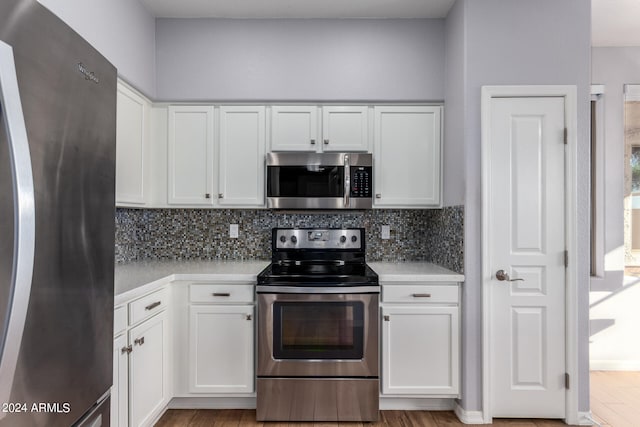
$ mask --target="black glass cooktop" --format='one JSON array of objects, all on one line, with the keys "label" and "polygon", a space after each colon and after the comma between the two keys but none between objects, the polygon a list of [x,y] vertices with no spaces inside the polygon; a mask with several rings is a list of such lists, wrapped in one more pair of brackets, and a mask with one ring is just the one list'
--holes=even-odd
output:
[{"label": "black glass cooktop", "polygon": [[368,265],[359,263],[355,264],[344,263],[340,261],[287,261],[273,262],[258,275],[258,285],[273,285],[294,284],[298,286],[340,286],[373,285],[378,285],[378,276]]}]

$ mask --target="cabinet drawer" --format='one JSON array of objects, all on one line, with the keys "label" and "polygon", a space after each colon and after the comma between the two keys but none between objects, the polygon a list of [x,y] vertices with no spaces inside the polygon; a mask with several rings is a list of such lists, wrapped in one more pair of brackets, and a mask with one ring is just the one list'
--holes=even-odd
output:
[{"label": "cabinet drawer", "polygon": [[227,303],[250,302],[254,301],[254,285],[224,284],[192,284],[190,287],[190,302],[199,303]]},{"label": "cabinet drawer", "polygon": [[114,309],[114,336],[116,336],[125,330],[127,325],[127,311],[125,306],[121,306]]},{"label": "cabinet drawer", "polygon": [[382,302],[393,302],[432,303],[444,303],[457,304],[459,301],[459,286],[450,285],[382,285]]},{"label": "cabinet drawer", "polygon": [[129,324],[132,325],[166,309],[168,304],[168,293],[167,289],[162,289],[129,303]]}]

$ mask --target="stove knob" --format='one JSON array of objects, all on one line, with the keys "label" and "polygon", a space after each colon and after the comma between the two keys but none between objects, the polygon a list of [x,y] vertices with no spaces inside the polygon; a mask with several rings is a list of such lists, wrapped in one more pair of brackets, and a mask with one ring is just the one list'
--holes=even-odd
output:
[{"label": "stove knob", "polygon": [[355,243],[358,239],[357,236],[355,236],[355,235],[351,237],[351,241]]},{"label": "stove knob", "polygon": [[297,238],[294,234],[294,236],[291,236],[290,241],[294,244],[298,243],[297,242]]},{"label": "stove knob", "polygon": [[346,236],[342,235],[344,236],[341,236],[339,240],[340,240],[340,243],[345,243],[347,239]]},{"label": "stove knob", "polygon": [[281,235],[279,240],[283,243],[287,242],[286,241],[286,237],[283,235]]}]

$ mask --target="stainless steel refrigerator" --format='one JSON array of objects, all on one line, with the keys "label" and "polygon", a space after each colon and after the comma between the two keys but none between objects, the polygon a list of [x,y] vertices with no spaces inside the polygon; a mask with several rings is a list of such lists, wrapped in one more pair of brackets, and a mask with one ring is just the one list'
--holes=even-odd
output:
[{"label": "stainless steel refrigerator", "polygon": [[1,0],[0,5],[0,355],[0,426],[93,426],[109,426],[109,392],[112,381],[115,167],[116,70],[108,61],[72,30],[35,0]]}]

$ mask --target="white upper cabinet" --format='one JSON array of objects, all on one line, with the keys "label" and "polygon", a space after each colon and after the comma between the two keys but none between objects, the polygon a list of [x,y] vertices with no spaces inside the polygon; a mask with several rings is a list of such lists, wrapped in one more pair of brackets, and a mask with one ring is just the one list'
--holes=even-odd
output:
[{"label": "white upper cabinet", "polygon": [[263,207],[265,203],[264,193],[265,179],[266,123],[264,106],[221,106],[220,110],[219,139],[219,180],[218,204],[222,206],[253,207]]},{"label": "white upper cabinet", "polygon": [[196,205],[209,206],[213,205],[214,128],[214,106],[170,106],[168,113],[168,188],[167,201],[169,205]]},{"label": "white upper cabinet", "polygon": [[370,150],[369,135],[369,108],[365,106],[272,106],[271,111],[271,151],[341,152],[361,151],[366,152]]},{"label": "white upper cabinet", "polygon": [[121,206],[141,206],[146,203],[147,189],[149,138],[149,114],[151,105],[148,100],[122,83],[118,81],[117,96],[116,156],[116,205]]},{"label": "white upper cabinet", "polygon": [[366,152],[370,150],[369,137],[369,108],[366,106],[326,106],[322,108],[322,150],[325,152],[350,152],[359,151]]},{"label": "white upper cabinet", "polygon": [[374,166],[375,170],[374,193],[374,206],[386,208],[418,208],[441,207],[441,106],[380,106],[374,108]]},{"label": "white upper cabinet", "polygon": [[319,137],[318,116],[318,108],[315,106],[271,106],[271,151],[303,151],[316,152],[321,142]]}]

